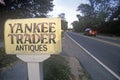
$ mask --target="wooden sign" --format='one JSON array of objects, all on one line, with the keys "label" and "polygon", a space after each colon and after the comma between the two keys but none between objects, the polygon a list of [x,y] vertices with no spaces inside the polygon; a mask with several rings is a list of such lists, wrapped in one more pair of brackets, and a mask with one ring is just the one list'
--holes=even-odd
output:
[{"label": "wooden sign", "polygon": [[5,24],[4,33],[5,46],[5,50],[7,54],[59,54],[61,51],[61,20],[58,18],[32,18],[28,19],[15,19],[7,20]]}]

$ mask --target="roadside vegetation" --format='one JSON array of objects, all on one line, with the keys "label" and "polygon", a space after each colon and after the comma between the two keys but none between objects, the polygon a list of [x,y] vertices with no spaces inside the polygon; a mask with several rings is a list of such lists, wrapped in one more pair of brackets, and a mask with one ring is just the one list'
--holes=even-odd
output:
[{"label": "roadside vegetation", "polygon": [[77,32],[84,32],[85,29],[89,27],[90,28],[95,28],[98,32],[98,33],[102,34],[113,35],[120,36],[120,0],[87,0],[90,2],[87,4],[80,4],[77,9],[78,13],[79,12],[81,13],[76,15],[76,16],[78,19],[78,21],[75,21],[72,23],[74,31]]},{"label": "roadside vegetation", "polygon": [[66,60],[61,56],[59,55],[53,55],[55,56],[51,56],[49,59],[44,62],[44,74],[45,72],[44,77],[45,75],[44,80],[71,80],[70,77],[71,73],[70,75],[70,69],[68,65]]},{"label": "roadside vegetation", "polygon": [[[53,11],[53,7],[56,5],[53,4],[53,0],[3,0],[4,4],[0,2],[0,23],[1,21],[0,25],[0,29],[1,35],[0,33],[0,38],[3,42],[4,32],[3,33],[4,29],[4,25],[6,20],[9,19],[16,19],[31,18],[45,18],[52,17],[52,15],[48,15],[49,12]],[[57,16],[61,18],[62,31],[63,30],[67,30],[68,24],[68,23],[65,19],[65,14],[63,13],[61,13]]]},{"label": "roadside vegetation", "polygon": [[2,46],[0,49],[0,70],[2,70],[2,69],[12,65],[16,60],[17,62],[17,59],[15,55],[7,55],[5,52],[4,48]]},{"label": "roadside vegetation", "polygon": [[[76,78],[74,74],[72,74],[72,72],[70,71],[72,71],[70,66],[77,66],[69,63],[71,63],[71,61],[67,61],[70,59],[66,58],[65,60],[65,57],[58,55],[52,55],[51,57],[44,62],[44,80],[76,80]],[[79,75],[78,73],[79,77],[79,80],[92,80],[92,79],[87,71],[83,68],[79,69],[78,68]],[[76,63],[74,60],[72,61]],[[82,66],[83,65],[79,66],[82,67]]]}]

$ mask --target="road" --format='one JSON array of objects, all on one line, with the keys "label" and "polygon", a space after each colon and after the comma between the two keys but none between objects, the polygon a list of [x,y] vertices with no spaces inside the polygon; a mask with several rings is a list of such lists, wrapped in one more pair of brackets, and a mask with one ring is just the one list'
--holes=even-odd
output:
[{"label": "road", "polygon": [[16,61],[16,64],[10,67],[6,68],[1,72],[0,73],[0,80],[28,80],[27,77],[28,79],[27,73],[28,75],[27,70],[27,64],[24,62],[20,60],[19,59],[17,63]]},{"label": "road", "polygon": [[[93,80],[120,80],[120,39],[107,38],[102,36],[92,37],[85,36],[81,34],[72,32],[66,32],[65,34],[65,38],[63,38],[62,45],[62,55],[72,56],[77,58],[80,62],[83,67],[88,71],[91,76]],[[27,80],[27,66],[26,64],[22,62],[18,62],[17,64],[12,67],[13,68],[6,70],[8,71],[2,71],[4,72],[0,73],[0,80]],[[2,43],[1,46],[3,45]]]},{"label": "road", "polygon": [[70,43],[74,43],[78,45],[72,45],[71,49],[74,51],[75,50],[74,54],[65,54],[70,56],[72,56],[70,55],[74,56],[79,59],[80,62],[84,67],[90,74],[93,79],[94,80],[120,80],[120,41],[119,39],[115,39],[98,36],[99,37],[92,37],[84,36],[84,35],[72,32],[66,32],[66,37],[70,40],[68,41],[72,40],[71,41]]}]

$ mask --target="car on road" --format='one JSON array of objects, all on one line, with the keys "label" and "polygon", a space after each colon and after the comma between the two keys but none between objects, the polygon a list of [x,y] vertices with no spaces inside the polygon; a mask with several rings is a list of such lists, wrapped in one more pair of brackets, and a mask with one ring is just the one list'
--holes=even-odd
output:
[{"label": "car on road", "polygon": [[86,28],[84,32],[84,35],[92,36],[96,36],[97,32],[95,29],[90,28]]}]

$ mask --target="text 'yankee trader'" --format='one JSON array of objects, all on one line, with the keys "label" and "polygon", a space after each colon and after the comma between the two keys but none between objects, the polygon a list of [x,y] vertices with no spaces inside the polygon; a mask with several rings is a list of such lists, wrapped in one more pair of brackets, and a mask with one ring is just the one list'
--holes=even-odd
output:
[{"label": "text 'yankee trader'", "polygon": [[33,51],[31,52],[38,51],[47,51],[47,48],[48,50],[47,44],[56,44],[56,33],[55,35],[56,29],[55,30],[56,23],[54,22],[42,22],[40,23],[31,23],[27,24],[19,23],[10,24],[10,23],[8,24],[10,28],[10,34],[8,34],[8,38],[9,37],[11,41],[9,42],[12,44],[16,44],[16,51]]}]

